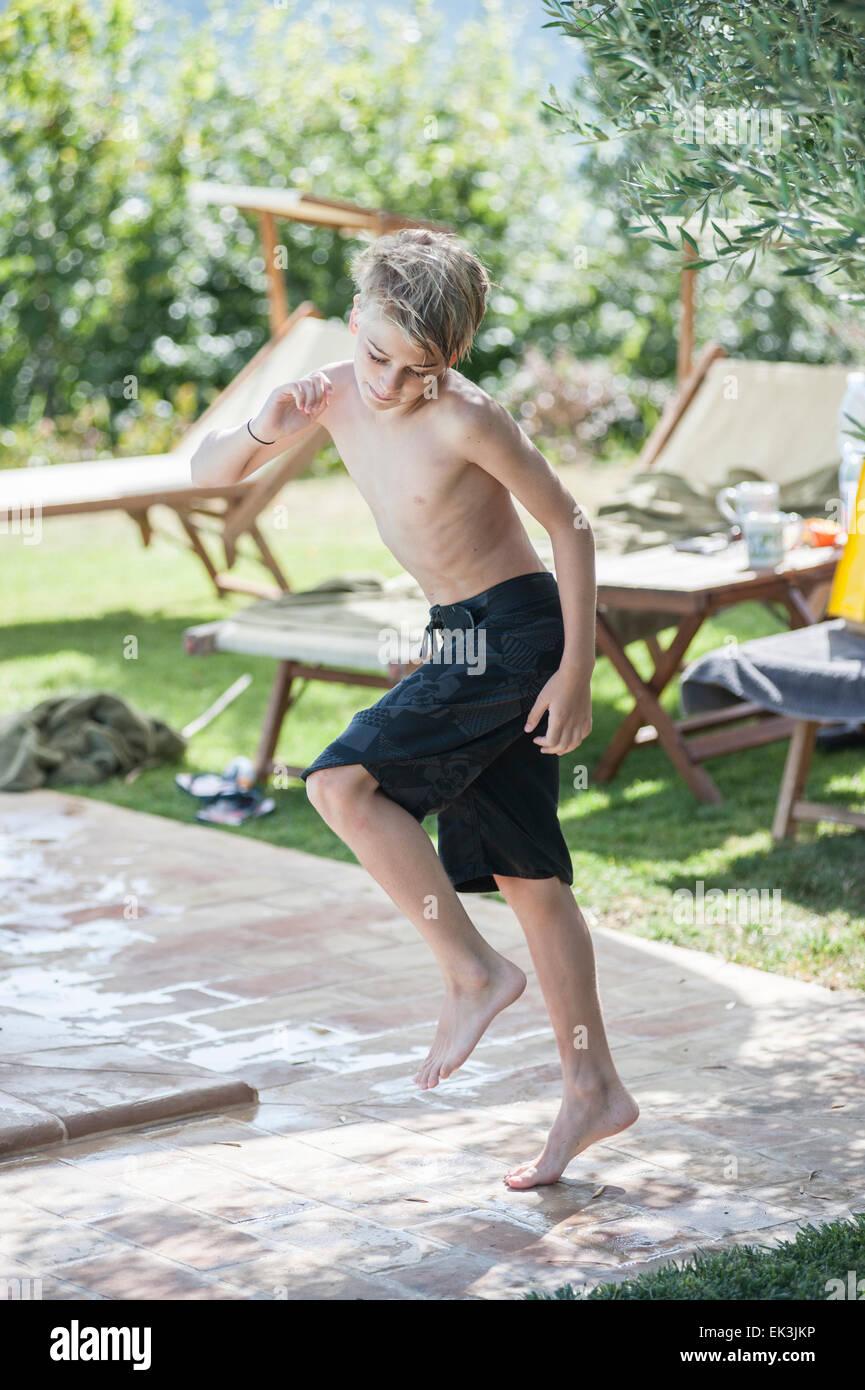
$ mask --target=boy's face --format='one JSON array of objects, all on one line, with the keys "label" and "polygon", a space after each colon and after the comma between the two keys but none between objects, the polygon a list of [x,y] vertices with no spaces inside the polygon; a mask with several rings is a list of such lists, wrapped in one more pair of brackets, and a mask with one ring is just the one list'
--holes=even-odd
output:
[{"label": "boy's face", "polygon": [[349,323],[350,330],[358,339],[354,362],[355,375],[362,398],[368,407],[377,413],[391,412],[411,405],[425,394],[431,398],[435,389],[434,380],[446,370],[446,365],[438,352],[434,357],[409,339],[373,305],[364,310],[359,310],[359,296],[356,295]]}]

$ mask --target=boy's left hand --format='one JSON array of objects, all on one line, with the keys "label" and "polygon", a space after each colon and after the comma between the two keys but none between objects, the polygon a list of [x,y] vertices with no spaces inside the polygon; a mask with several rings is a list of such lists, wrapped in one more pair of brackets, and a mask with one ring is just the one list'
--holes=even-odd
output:
[{"label": "boy's left hand", "polygon": [[590,682],[578,673],[560,667],[547,682],[539,693],[526,721],[525,731],[529,732],[536,727],[544,712],[548,711],[547,732],[533,740],[544,753],[565,754],[576,748],[591,731],[592,721]]}]

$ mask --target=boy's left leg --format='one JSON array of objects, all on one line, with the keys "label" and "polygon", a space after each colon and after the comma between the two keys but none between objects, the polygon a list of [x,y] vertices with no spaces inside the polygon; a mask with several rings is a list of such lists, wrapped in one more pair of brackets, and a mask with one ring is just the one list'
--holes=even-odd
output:
[{"label": "boy's left leg", "polygon": [[557,1182],[571,1160],[590,1145],[625,1129],[639,1117],[639,1107],[618,1076],[607,1042],[597,988],[594,953],[589,930],[569,886],[558,878],[530,879],[495,875],[495,880],[523,928],[556,1037],[563,1073],[563,1101],[542,1153],[534,1160],[516,1167],[504,1177],[509,1186],[516,1189]]}]

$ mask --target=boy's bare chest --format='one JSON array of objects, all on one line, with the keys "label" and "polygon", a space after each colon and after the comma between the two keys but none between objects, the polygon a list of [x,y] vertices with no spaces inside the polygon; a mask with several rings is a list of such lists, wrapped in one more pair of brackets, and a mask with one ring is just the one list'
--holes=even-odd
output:
[{"label": "boy's bare chest", "polygon": [[361,428],[333,431],[333,437],[347,470],[379,523],[410,526],[414,520],[424,520],[432,513],[438,514],[454,502],[455,489],[470,467],[465,459],[455,456],[433,438],[424,437],[424,430],[395,430],[386,438],[379,437],[384,433]]}]

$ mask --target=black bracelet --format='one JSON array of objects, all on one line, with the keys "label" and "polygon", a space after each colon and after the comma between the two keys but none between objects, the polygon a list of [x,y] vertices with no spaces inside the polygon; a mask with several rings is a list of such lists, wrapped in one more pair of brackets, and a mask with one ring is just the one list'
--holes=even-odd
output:
[{"label": "black bracelet", "polygon": [[251,436],[259,443],[264,445],[268,445],[277,442],[275,441],[264,441],[255,436],[251,429],[250,423],[251,422],[247,421],[247,428]]}]

